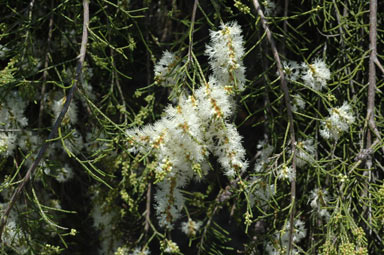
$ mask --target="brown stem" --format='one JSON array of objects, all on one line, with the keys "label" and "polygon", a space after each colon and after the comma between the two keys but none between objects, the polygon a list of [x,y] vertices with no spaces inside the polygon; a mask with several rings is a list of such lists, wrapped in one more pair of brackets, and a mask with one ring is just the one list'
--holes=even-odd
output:
[{"label": "brown stem", "polygon": [[[370,22],[369,38],[370,42],[369,47],[371,51],[369,61],[369,75],[368,80],[369,84],[368,89],[367,115],[366,119],[368,122],[369,129],[368,127],[367,131],[366,148],[369,149],[372,144],[372,132],[375,133],[373,130],[377,130],[375,119],[375,101],[376,79],[376,72],[375,61],[377,58],[377,0],[370,0],[370,14],[369,18]],[[370,155],[367,160],[366,163],[368,170],[366,174],[368,175],[368,182],[371,183],[372,181],[372,173],[370,169],[372,165],[372,155]],[[371,225],[371,205],[369,205],[368,212],[368,221]],[[365,192],[370,195],[367,189]],[[369,232],[372,234],[372,231]]]},{"label": "brown stem", "polygon": [[254,5],[257,12],[260,17],[261,22],[266,34],[268,40],[270,44],[274,59],[276,62],[277,67],[280,78],[280,87],[284,94],[285,102],[287,110],[289,125],[291,141],[291,148],[293,157],[292,160],[292,165],[293,173],[294,177],[291,183],[291,201],[290,220],[289,239],[288,254],[291,254],[293,243],[293,234],[295,209],[296,191],[296,143],[294,127],[293,117],[290,100],[289,92],[282,65],[280,59],[272,34],[266,21],[265,17],[261,8],[258,0],[253,0]]},{"label": "brown stem", "polygon": [[145,226],[144,228],[145,232],[148,232],[150,224],[150,218],[151,200],[151,183],[149,183],[148,186],[148,188],[146,196],[146,203],[145,220]]},{"label": "brown stem", "polygon": [[43,157],[45,152],[48,148],[49,144],[49,141],[55,137],[58,129],[69,107],[75,91],[79,82],[81,82],[82,69],[86,52],[86,46],[88,38],[88,32],[87,32],[89,21],[89,0],[83,0],[83,8],[84,14],[83,21],[83,30],[81,46],[80,53],[78,57],[79,58],[76,70],[76,74],[75,81],[66,98],[66,101],[60,113],[53,126],[48,138],[41,147],[35,160],[28,170],[18,187],[16,189],[12,196],[4,214],[1,219],[0,226],[0,242],[2,242],[1,236],[3,232],[9,215],[18,197],[23,190],[26,185],[30,180],[35,170],[38,166]]}]

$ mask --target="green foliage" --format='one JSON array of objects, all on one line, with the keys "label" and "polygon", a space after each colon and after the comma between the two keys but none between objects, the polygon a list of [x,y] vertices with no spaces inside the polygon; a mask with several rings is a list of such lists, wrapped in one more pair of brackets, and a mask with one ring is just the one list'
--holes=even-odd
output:
[{"label": "green foliage", "polygon": [[[292,151],[288,111],[270,44],[252,1],[243,0],[199,1],[194,21],[192,15],[194,1],[121,1],[91,0],[87,50],[80,85],[55,138],[47,141],[48,134],[63,105],[76,77],[76,66],[83,30],[83,7],[79,1],[27,1],[15,0],[0,2],[0,213],[4,215],[13,194],[44,143],[49,141],[50,147],[13,207],[2,232],[0,254],[130,254],[245,254],[287,254],[289,231],[293,233],[292,249],[299,254],[378,254],[384,253],[383,236],[384,211],[383,154],[384,121],[382,52],[383,46],[384,2],[378,2],[376,81],[374,112],[375,129],[367,115],[368,102],[370,47],[369,1],[336,0],[288,1],[259,1],[283,64],[293,111],[293,122],[296,138],[296,153],[294,158]],[[135,140],[131,131],[139,132],[163,119],[173,119],[164,112],[172,106],[177,112],[188,97],[196,104],[198,89],[208,85],[214,72],[206,52],[206,46],[211,44],[210,30],[219,32],[221,24],[235,21],[242,27],[245,52],[240,58],[245,67],[245,90],[241,92],[235,66],[221,66],[234,83],[225,86],[231,101],[231,117],[220,119],[220,111],[205,126],[216,126],[215,132],[227,132],[230,124],[240,133],[248,164],[244,172],[237,164],[233,176],[227,174],[216,153],[206,153],[203,161],[190,160],[191,177],[180,187],[173,183],[180,177],[169,160],[161,159],[162,136],[148,151],[140,150],[146,141]],[[170,182],[169,194],[164,195],[167,213],[179,197],[185,198],[175,217],[166,215],[174,228],[164,227],[158,211],[162,204],[159,197],[165,182]],[[164,68],[165,73],[154,73],[164,51],[174,52],[175,60]],[[191,135],[186,124],[182,127],[195,144],[204,142]],[[220,144],[220,136],[213,136],[211,144]],[[295,199],[291,198],[293,185],[296,189]],[[184,137],[174,137],[175,143]],[[180,190],[177,197],[171,193]]]}]

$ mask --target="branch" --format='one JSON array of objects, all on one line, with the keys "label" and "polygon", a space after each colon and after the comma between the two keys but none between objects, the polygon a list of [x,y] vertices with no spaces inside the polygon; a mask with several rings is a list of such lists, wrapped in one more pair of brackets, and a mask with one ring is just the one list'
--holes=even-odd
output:
[{"label": "branch", "polygon": [[198,3],[198,0],[195,0],[194,3],[192,14],[191,21],[191,25],[189,35],[189,39],[188,56],[188,61],[191,61],[192,59],[193,40],[194,25],[196,16],[196,12]]},{"label": "branch", "polygon": [[254,5],[257,12],[260,17],[261,22],[266,34],[268,40],[270,44],[274,59],[276,62],[277,67],[280,78],[280,87],[284,94],[284,97],[287,110],[289,125],[291,141],[291,148],[293,157],[292,161],[292,165],[293,173],[294,177],[291,183],[291,199],[290,222],[289,239],[288,254],[292,254],[291,253],[293,242],[293,233],[294,223],[293,225],[295,211],[296,189],[296,143],[294,127],[293,117],[290,100],[289,92],[283,69],[277,49],[271,32],[269,28],[262,10],[261,11],[260,5],[258,0],[253,0]]},{"label": "branch", "polygon": [[1,219],[0,226],[0,244],[2,241],[1,237],[3,232],[9,215],[18,197],[23,190],[27,183],[30,181],[31,177],[35,171],[43,157],[45,152],[48,148],[50,139],[51,140],[55,137],[63,119],[69,107],[75,91],[79,82],[81,81],[82,69],[86,52],[86,46],[88,38],[88,32],[87,32],[89,21],[89,0],[83,0],[83,9],[84,13],[83,22],[83,30],[81,46],[80,53],[78,57],[79,58],[76,70],[76,74],[75,81],[66,98],[66,101],[60,113],[53,126],[48,138],[44,143],[40,149],[35,160],[28,170],[18,187],[16,189],[12,196],[4,214]]},{"label": "branch", "polygon": [[[375,101],[376,79],[376,73],[375,60],[377,60],[377,4],[377,0],[370,0],[370,14],[369,19],[370,23],[369,38],[370,42],[369,47],[371,51],[369,61],[369,75],[368,79],[369,83],[368,90],[367,115],[366,119],[369,127],[367,133],[366,148],[369,149],[372,144],[372,131],[377,136],[380,134],[373,131],[377,130],[375,119]],[[366,162],[366,165],[368,169],[365,173],[365,175],[368,174],[368,183],[372,182],[372,172],[370,169],[372,165],[372,157],[371,154]],[[368,221],[371,225],[372,221],[372,210],[371,205],[369,202],[368,213]],[[371,195],[368,191],[368,186],[364,194],[369,194],[369,198]],[[372,230],[370,230],[370,234],[372,234]]]}]

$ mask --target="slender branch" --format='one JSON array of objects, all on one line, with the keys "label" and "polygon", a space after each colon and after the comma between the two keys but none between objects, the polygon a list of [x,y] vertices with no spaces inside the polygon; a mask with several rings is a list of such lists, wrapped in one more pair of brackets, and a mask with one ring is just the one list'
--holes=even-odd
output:
[{"label": "slender branch", "polygon": [[280,58],[277,50],[276,45],[262,10],[261,11],[260,5],[258,0],[253,0],[254,5],[257,12],[260,17],[261,22],[266,34],[268,40],[271,46],[272,51],[274,59],[276,62],[277,67],[280,78],[280,83],[281,89],[284,93],[284,97],[287,110],[289,124],[289,128],[291,140],[291,148],[293,157],[292,161],[292,165],[293,173],[294,177],[291,183],[291,201],[290,220],[289,239],[288,254],[291,254],[293,243],[293,234],[295,209],[296,191],[296,143],[294,125],[293,118],[292,109],[290,101],[290,97],[288,88]]},{"label": "slender branch", "polygon": [[194,23],[195,23],[196,13],[198,2],[198,0],[195,0],[194,3],[192,14],[191,21],[191,25],[189,35],[189,39],[188,56],[188,61],[191,61],[192,59],[193,41]]},{"label": "slender branch", "polygon": [[[377,58],[377,4],[377,0],[370,0],[370,17],[369,15],[370,25],[369,38],[370,42],[369,47],[371,51],[369,61],[369,75],[368,79],[369,83],[368,90],[367,115],[366,119],[369,127],[367,131],[366,148],[369,149],[372,144],[372,132],[375,133],[373,130],[377,130],[375,119],[375,101],[376,79],[376,72],[375,61]],[[368,174],[368,182],[371,183],[372,181],[372,172],[370,169],[372,165],[372,156],[371,154],[366,162],[366,165],[368,169],[365,174]],[[369,202],[368,215],[368,221],[371,225],[372,221],[372,210],[371,205]],[[365,192],[370,198],[371,195],[368,191],[368,186]],[[370,230],[370,234],[372,234],[372,230]]]},{"label": "slender branch", "polygon": [[146,203],[145,220],[145,226],[144,228],[145,232],[148,232],[150,224],[150,218],[151,200],[151,183],[149,183],[148,186],[146,197]]},{"label": "slender branch", "polygon": [[48,138],[44,143],[40,149],[35,160],[28,170],[21,182],[14,192],[6,209],[6,210],[1,219],[0,226],[0,242],[2,242],[1,236],[3,232],[9,215],[16,201],[20,194],[23,190],[26,185],[30,180],[34,172],[43,158],[45,151],[48,149],[49,143],[48,141],[55,137],[58,129],[70,105],[72,99],[76,90],[78,83],[81,81],[82,69],[86,52],[86,46],[88,39],[88,32],[87,32],[89,21],[89,0],[83,0],[83,9],[84,13],[83,22],[83,30],[81,46],[80,53],[78,57],[79,58],[76,70],[76,74],[75,81],[66,98],[66,101],[60,113],[53,126]]}]

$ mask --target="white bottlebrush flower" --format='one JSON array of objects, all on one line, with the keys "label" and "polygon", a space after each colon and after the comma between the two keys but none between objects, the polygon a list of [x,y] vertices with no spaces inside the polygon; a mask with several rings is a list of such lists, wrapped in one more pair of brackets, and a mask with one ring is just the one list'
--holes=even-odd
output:
[{"label": "white bottlebrush flower", "polygon": [[[70,122],[72,125],[76,124],[78,119],[77,116],[77,108],[76,103],[72,100],[64,118],[62,123],[67,124]],[[54,101],[52,105],[52,110],[54,114],[54,119],[53,121],[55,122],[61,111],[66,101],[66,97],[64,97],[58,100],[54,100]]]},{"label": "white bottlebrush flower", "polygon": [[[293,236],[292,241],[297,244],[298,243],[304,238],[306,237],[307,231],[305,228],[305,223],[299,219],[298,219],[294,221]],[[281,232],[281,236],[280,236],[282,244],[288,248],[289,238],[290,223],[288,220],[282,231]]]},{"label": "white bottlebrush flower", "polygon": [[265,0],[260,3],[264,6],[264,15],[267,16],[273,16],[276,12],[277,8],[275,3],[271,0]]},{"label": "white bottlebrush flower", "polygon": [[13,155],[13,152],[16,146],[16,141],[17,137],[15,134],[11,133],[0,133],[0,155],[2,154],[6,156],[10,156]]},{"label": "white bottlebrush flower", "polygon": [[72,168],[66,164],[64,166],[57,169],[56,170],[56,174],[55,179],[59,182],[65,182],[72,178],[74,174]]},{"label": "white bottlebrush flower", "polygon": [[163,246],[166,246],[163,248],[165,253],[171,254],[175,254],[180,253],[180,251],[179,247],[176,243],[171,240],[166,240],[165,242],[164,240]]},{"label": "white bottlebrush flower", "polygon": [[229,177],[234,177],[236,173],[240,173],[245,170],[249,163],[245,160],[246,152],[244,148],[241,143],[242,138],[234,125],[227,123],[220,130],[216,130],[216,134],[217,144],[214,149],[214,153],[218,158],[219,163],[221,164],[225,171],[225,174]]},{"label": "white bottlebrush flower", "polygon": [[321,91],[327,84],[327,82],[330,78],[331,74],[329,69],[326,65],[323,59],[316,58],[314,62],[315,63],[309,64],[303,63],[302,66],[303,70],[303,74],[302,78],[305,84],[309,86],[313,89],[319,91]]},{"label": "white bottlebrush flower", "polygon": [[293,99],[292,102],[293,100],[292,107],[292,111],[296,112],[300,110],[304,110],[305,108],[305,104],[306,104],[305,102],[301,96],[302,95],[297,94],[296,95],[292,95]]},{"label": "white bottlebrush flower", "polygon": [[5,46],[1,44],[0,45],[0,59],[4,58],[8,53],[10,50],[10,49]]},{"label": "white bottlebrush flower", "polygon": [[181,216],[180,211],[182,210],[184,203],[184,198],[180,190],[177,186],[177,177],[167,178],[162,181],[158,184],[158,188],[154,198],[156,203],[155,209],[160,226],[172,230],[174,221],[178,219]]},{"label": "white bottlebrush flower", "polygon": [[3,102],[0,102],[0,124],[2,128],[9,129],[15,129],[22,128],[28,125],[28,120],[24,113],[26,108],[27,104],[22,98],[17,91],[11,91],[7,96]]},{"label": "white bottlebrush flower", "polygon": [[310,205],[317,214],[322,217],[329,218],[329,213],[325,207],[326,207],[329,201],[328,193],[326,190],[318,188],[316,188],[310,192],[310,197],[308,203],[309,201]]},{"label": "white bottlebrush flower", "polygon": [[160,85],[166,87],[172,87],[176,85],[178,79],[177,70],[179,59],[175,54],[168,51],[164,51],[162,56],[161,58],[156,64],[154,68],[155,77],[155,81]]},{"label": "white bottlebrush flower", "polygon": [[205,52],[209,59],[209,63],[213,72],[213,75],[220,85],[229,88],[233,87],[240,91],[244,90],[245,78],[245,68],[243,64],[242,58],[244,55],[243,39],[241,27],[235,22],[222,24],[219,31],[210,31],[211,43],[206,46]]},{"label": "white bottlebrush flower", "polygon": [[269,162],[270,161],[269,157],[270,157],[274,149],[272,145],[268,144],[267,140],[265,139],[263,140],[261,140],[257,145],[258,153],[257,151],[256,157],[257,159],[255,164],[254,169],[256,173],[262,172],[264,171],[266,166]]},{"label": "white bottlebrush flower", "polygon": [[229,94],[227,92],[224,87],[219,85],[217,81],[214,77],[210,77],[209,82],[201,87],[195,91],[195,95],[198,103],[197,108],[199,112],[199,115],[202,119],[202,121],[208,121],[213,118],[220,119],[225,119],[231,116],[233,112],[234,107]]},{"label": "white bottlebrush flower", "polygon": [[196,234],[199,230],[202,224],[202,222],[197,222],[190,219],[189,218],[187,222],[182,222],[181,227],[182,232],[186,234],[188,237],[192,237],[196,236]]},{"label": "white bottlebrush flower", "polygon": [[313,139],[309,138],[309,139],[302,141],[304,140],[299,140],[296,144],[296,166],[299,167],[304,167],[307,163],[311,163],[314,161],[314,157],[316,150],[314,145],[313,144]]},{"label": "white bottlebrush flower", "polygon": [[278,167],[277,174],[277,178],[279,179],[286,180],[293,181],[295,177],[294,174],[292,167],[290,165],[289,167],[284,164],[279,169]]},{"label": "white bottlebrush flower", "polygon": [[[150,254],[150,250],[147,248],[136,247],[133,251],[134,252],[129,253],[129,255],[148,255]],[[119,254],[114,254],[117,255]]]},{"label": "white bottlebrush flower", "polygon": [[283,61],[282,63],[283,67],[283,71],[287,79],[292,81],[296,81],[298,80],[301,69],[300,65],[295,61],[290,60],[288,61]]},{"label": "white bottlebrush flower", "polygon": [[348,131],[350,125],[354,123],[355,119],[351,106],[346,102],[342,106],[337,108],[332,108],[329,110],[330,116],[322,122],[322,125],[320,131],[320,135],[325,139],[333,140],[337,140],[343,132]]}]

